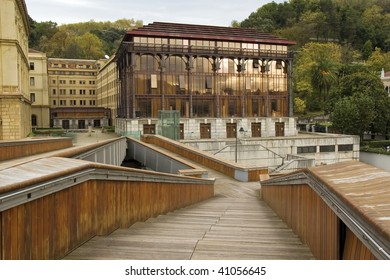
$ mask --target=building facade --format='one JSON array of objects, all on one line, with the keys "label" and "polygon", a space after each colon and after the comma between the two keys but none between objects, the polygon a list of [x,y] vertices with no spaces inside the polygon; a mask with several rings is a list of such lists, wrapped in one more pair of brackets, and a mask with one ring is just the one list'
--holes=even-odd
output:
[{"label": "building facade", "polygon": [[97,106],[110,109],[111,117],[109,125],[114,125],[115,123],[117,113],[118,101],[117,103],[118,91],[118,78],[117,65],[115,59],[115,55],[110,58],[105,60],[99,60],[98,63],[97,86]]},{"label": "building facade", "polygon": [[97,80],[98,66],[96,60],[69,59],[55,58],[48,58],[49,97],[51,110],[50,111],[51,127],[60,127],[66,129],[85,129],[89,126],[95,127],[108,126],[110,115],[108,110],[104,108],[99,108],[97,104]]},{"label": "building facade", "polygon": [[381,79],[384,85],[385,89],[389,96],[390,96],[390,72],[385,72],[384,69],[382,69],[381,74]]},{"label": "building facade", "polygon": [[41,52],[30,49],[29,54],[29,65],[30,69],[29,74],[29,78],[30,100],[32,104],[31,113],[31,122],[32,128],[46,128],[50,127],[50,108],[48,88],[47,61],[46,54]]},{"label": "building facade", "polygon": [[292,54],[287,48],[295,43],[293,42],[251,29],[165,23],[154,23],[127,32],[117,56],[120,85],[118,100],[117,125],[119,133],[139,130],[150,133],[157,130],[159,111],[177,111],[180,115],[180,138],[188,139],[191,135],[197,138],[211,138],[212,136],[226,138],[235,137],[240,126],[245,125],[244,130],[251,131],[254,136],[268,135],[273,131],[273,136],[296,135],[295,121],[292,117]]},{"label": "building facade", "polygon": [[31,105],[29,93],[29,73],[28,50],[28,44],[29,26],[27,9],[24,0],[0,0],[0,96],[0,140],[12,140],[24,138],[31,132]]}]

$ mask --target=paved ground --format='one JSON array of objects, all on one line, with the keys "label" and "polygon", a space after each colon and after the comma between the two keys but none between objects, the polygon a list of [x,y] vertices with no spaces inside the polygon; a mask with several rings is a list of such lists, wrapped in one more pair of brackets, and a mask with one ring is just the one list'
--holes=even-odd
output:
[{"label": "paved ground", "polygon": [[80,132],[74,133],[75,137],[73,141],[74,146],[81,146],[99,142],[102,141],[119,137],[114,133],[106,133],[108,132],[101,133],[103,132],[99,129],[95,129],[97,130],[92,130],[92,132],[91,133],[85,132]]}]

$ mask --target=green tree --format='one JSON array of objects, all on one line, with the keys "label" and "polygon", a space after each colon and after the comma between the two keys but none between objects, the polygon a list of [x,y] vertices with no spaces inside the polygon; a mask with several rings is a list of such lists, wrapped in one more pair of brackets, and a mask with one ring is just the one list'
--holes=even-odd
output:
[{"label": "green tree", "polygon": [[[349,74],[342,77],[339,82],[337,92],[338,92],[339,100],[335,102],[332,118],[334,127],[345,133],[352,133],[362,135],[364,131],[375,133],[380,133],[386,136],[390,130],[390,100],[378,75],[371,73],[366,66],[365,71]],[[362,130],[357,130],[359,125]],[[365,101],[367,106],[362,105]],[[351,110],[356,110],[355,114]],[[344,108],[345,112],[342,112]]]},{"label": "green tree", "polygon": [[345,97],[341,99],[336,103],[334,111],[331,115],[331,119],[333,124],[333,128],[340,132],[344,134],[359,135],[362,140],[364,132],[369,131],[375,116],[374,109],[374,104],[373,100],[368,95],[358,93],[354,95],[349,97]]},{"label": "green tree", "polygon": [[295,112],[299,114],[304,114],[306,111],[306,105],[305,101],[299,98],[300,97],[295,97],[294,100],[294,112]]},{"label": "green tree", "polygon": [[390,71],[390,53],[388,52],[383,52],[380,48],[376,48],[369,58],[368,59],[366,63],[368,67],[371,71],[375,73],[379,73],[383,68],[385,71]]},{"label": "green tree", "polygon": [[295,63],[294,82],[297,85],[293,88],[296,90],[295,95],[305,100],[309,111],[324,109],[325,102],[327,101],[331,88],[336,82],[338,70],[341,64],[342,53],[339,45],[332,43],[307,43],[301,50],[298,55]]},{"label": "green tree", "polygon": [[47,38],[51,38],[57,31],[58,33],[58,28],[57,23],[51,21],[43,22],[37,22],[35,21],[31,18],[29,18],[30,26],[29,43],[29,47],[38,50],[40,50],[41,46],[41,40],[46,40]]},{"label": "green tree", "polygon": [[79,45],[81,50],[82,50],[82,58],[89,59],[98,59],[103,58],[104,54],[103,47],[103,45],[100,39],[95,35],[88,32],[84,34],[75,38],[75,42]]}]

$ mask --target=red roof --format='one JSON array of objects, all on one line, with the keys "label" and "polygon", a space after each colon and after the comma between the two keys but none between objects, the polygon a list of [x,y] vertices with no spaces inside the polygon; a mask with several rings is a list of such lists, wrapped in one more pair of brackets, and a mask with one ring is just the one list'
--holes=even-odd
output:
[{"label": "red roof", "polygon": [[269,33],[260,32],[255,29],[242,28],[224,27],[216,26],[196,25],[173,23],[155,22],[139,28],[128,31],[124,41],[130,41],[133,36],[161,37],[166,38],[179,38],[188,39],[209,40],[230,41],[252,43],[265,43],[281,45],[294,45],[295,42],[275,36]]}]

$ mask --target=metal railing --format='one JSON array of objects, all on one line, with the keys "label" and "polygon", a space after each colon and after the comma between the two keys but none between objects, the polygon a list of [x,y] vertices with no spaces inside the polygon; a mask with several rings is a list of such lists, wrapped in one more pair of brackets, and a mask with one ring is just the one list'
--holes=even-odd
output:
[{"label": "metal railing", "polygon": [[228,48],[212,46],[204,46],[182,45],[158,44],[151,44],[139,43],[127,42],[127,52],[151,53],[155,54],[159,53],[172,54],[183,54],[190,55],[188,54],[199,55],[211,56],[232,57],[236,57],[261,58],[288,59],[293,59],[293,52],[289,51],[281,51],[267,50],[257,49],[235,48]]}]

